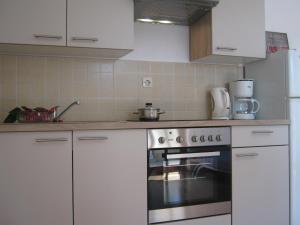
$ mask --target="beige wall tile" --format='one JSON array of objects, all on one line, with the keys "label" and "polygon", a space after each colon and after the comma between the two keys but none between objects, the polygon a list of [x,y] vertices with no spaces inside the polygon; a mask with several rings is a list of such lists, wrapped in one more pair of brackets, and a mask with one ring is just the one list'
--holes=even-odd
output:
[{"label": "beige wall tile", "polygon": [[115,73],[135,73],[139,72],[138,64],[139,64],[138,62],[134,61],[119,60],[114,63],[114,69]]},{"label": "beige wall tile", "polygon": [[105,62],[99,62],[100,72],[103,73],[113,73],[113,62],[107,61]]},{"label": "beige wall tile", "polygon": [[15,72],[17,68],[16,65],[17,67],[17,56],[6,55],[2,55],[1,60],[1,71],[4,72]]},{"label": "beige wall tile", "polygon": [[158,62],[152,62],[150,65],[150,73],[155,74],[163,74],[165,73],[164,68],[164,63]]},{"label": "beige wall tile", "polygon": [[110,98],[114,97],[114,79],[113,74],[108,73],[106,74],[101,74],[100,80],[98,82],[98,97],[108,97]]},{"label": "beige wall tile", "polygon": [[[242,67],[231,66],[178,63],[151,62],[119,60],[115,62],[108,60],[51,57],[13,56],[1,56],[0,58],[0,116],[4,117],[7,111],[18,105],[26,105],[30,107],[40,106],[49,108],[56,105],[61,105],[62,109],[70,104],[74,99],[81,101],[81,105],[73,108],[64,116],[64,120],[100,120],[119,120],[138,119],[132,112],[142,107],[147,102],[152,102],[153,106],[165,110],[167,114],[161,115],[161,119],[207,119],[210,115],[210,88],[217,86],[226,86],[229,81],[242,78]],[[153,83],[153,88],[142,88],[142,81],[143,77],[152,77]]]},{"label": "beige wall tile", "polygon": [[239,67],[231,66],[215,66],[215,82],[216,86],[226,87],[229,88],[228,83],[235,80],[243,78],[239,72],[241,71],[237,68]]},{"label": "beige wall tile", "polygon": [[88,96],[88,87],[87,83],[83,82],[81,83],[74,83],[72,87],[73,89],[72,91],[74,95],[74,98],[80,99],[83,98],[87,98]]},{"label": "beige wall tile", "polygon": [[1,61],[0,72],[1,76],[0,77],[0,81],[6,83],[15,83],[17,80],[17,57],[15,56],[7,56],[3,55],[2,57],[1,55]]},{"label": "beige wall tile", "polygon": [[59,98],[73,98],[74,96],[73,87],[73,83],[70,81],[62,81],[59,85]]},{"label": "beige wall tile", "polygon": [[43,99],[41,98],[35,97],[37,98],[33,97],[34,98],[26,97],[22,97],[18,99],[17,104],[19,106],[26,106],[32,108],[43,106]]},{"label": "beige wall tile", "polygon": [[80,99],[80,105],[76,106],[76,108],[74,108],[74,110],[79,111],[83,113],[98,113],[97,99],[87,99],[84,98]]},{"label": "beige wall tile", "polygon": [[139,87],[138,88],[138,97],[141,98],[153,98],[154,96],[154,92],[153,88],[145,88],[141,86]]},{"label": "beige wall tile", "polygon": [[128,98],[137,97],[138,93],[138,85],[139,87],[138,77],[136,74],[124,73],[120,73],[122,74],[117,74],[115,75],[114,84],[114,92],[116,97],[124,97]]},{"label": "beige wall tile", "polygon": [[172,87],[174,84],[174,76],[173,74],[167,75],[152,74],[148,74],[150,75],[142,76],[140,79],[140,85],[142,85],[142,81],[143,77],[152,77],[153,84],[153,88],[161,86],[170,87]]},{"label": "beige wall tile", "polygon": [[12,82],[6,83],[7,82],[3,83],[5,82],[1,83],[0,84],[0,96],[4,97],[3,98],[7,97],[11,98],[16,99],[17,95],[17,87],[16,83],[10,83]]},{"label": "beige wall tile", "polygon": [[74,83],[78,83],[87,82],[88,80],[88,75],[87,70],[74,70],[73,73],[73,81]]},{"label": "beige wall tile", "polygon": [[195,66],[194,66],[187,64],[181,65],[183,64],[177,64],[177,66],[175,66],[175,74],[174,78],[175,82],[175,85],[181,85],[190,86],[194,85],[195,81]]},{"label": "beige wall tile", "polygon": [[175,75],[179,75],[180,76],[185,74],[186,70],[186,64],[184,63],[175,63],[174,66],[174,71]]},{"label": "beige wall tile", "polygon": [[97,99],[97,103],[96,103],[98,108],[97,109],[98,112],[100,113],[107,114],[105,113],[110,114],[114,114],[115,109],[114,98],[99,98],[101,99]]},{"label": "beige wall tile", "polygon": [[140,61],[138,64],[138,73],[141,74],[149,74],[150,72],[150,64],[152,63],[144,61]]},{"label": "beige wall tile", "polygon": [[92,98],[96,99],[98,97],[98,93],[99,85],[97,81],[93,82],[89,81],[86,86],[86,97],[91,98]]},{"label": "beige wall tile", "polygon": [[138,99],[136,98],[116,98],[115,101],[115,110],[118,111],[129,111],[133,112],[137,110],[138,106]]},{"label": "beige wall tile", "polygon": [[153,63],[150,63],[150,73],[154,74],[169,75],[174,73],[174,63],[155,62],[151,62]]},{"label": "beige wall tile", "polygon": [[10,111],[16,107],[17,107],[17,103],[15,99],[6,98],[2,98],[4,99],[1,99],[1,111],[5,113],[6,114]]}]

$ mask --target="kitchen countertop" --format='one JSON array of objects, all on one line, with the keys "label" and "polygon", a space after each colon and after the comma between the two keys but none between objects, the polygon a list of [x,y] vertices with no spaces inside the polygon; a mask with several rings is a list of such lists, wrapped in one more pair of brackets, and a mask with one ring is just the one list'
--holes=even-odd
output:
[{"label": "kitchen countertop", "polygon": [[136,129],[159,128],[169,128],[192,127],[206,127],[229,126],[243,126],[278,125],[288,125],[290,124],[289,120],[201,120],[197,121],[164,121],[150,122],[128,121],[120,121],[102,122],[98,121],[92,122],[73,122],[51,123],[18,123],[8,124],[0,123],[0,132],[21,132],[26,131],[30,132],[41,131],[64,131],[87,130],[96,130],[129,129]]}]

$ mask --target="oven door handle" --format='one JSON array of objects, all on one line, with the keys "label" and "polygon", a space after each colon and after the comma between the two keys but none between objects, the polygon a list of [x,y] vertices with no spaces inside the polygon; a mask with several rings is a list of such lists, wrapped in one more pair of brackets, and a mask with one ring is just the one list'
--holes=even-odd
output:
[{"label": "oven door handle", "polygon": [[217,152],[212,152],[196,153],[190,153],[174,154],[168,154],[166,155],[166,159],[178,159],[193,158],[210,157],[220,156],[220,152],[219,151]]}]

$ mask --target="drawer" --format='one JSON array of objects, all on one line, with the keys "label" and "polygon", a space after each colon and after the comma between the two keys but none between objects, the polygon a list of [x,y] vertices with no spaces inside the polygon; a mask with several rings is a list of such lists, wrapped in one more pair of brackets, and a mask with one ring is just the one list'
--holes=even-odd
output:
[{"label": "drawer", "polygon": [[285,125],[280,125],[278,126],[238,126],[232,127],[232,147],[237,147],[258,146],[281,145],[288,145],[289,143],[289,127]]}]

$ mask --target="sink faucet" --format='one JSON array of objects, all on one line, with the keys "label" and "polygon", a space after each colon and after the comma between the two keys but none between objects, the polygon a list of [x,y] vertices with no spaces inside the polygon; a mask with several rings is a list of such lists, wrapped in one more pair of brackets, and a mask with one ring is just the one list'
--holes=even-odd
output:
[{"label": "sink faucet", "polygon": [[64,114],[72,107],[75,105],[79,105],[81,103],[79,101],[75,101],[72,103],[64,110],[58,115],[53,119],[53,122],[58,122],[59,118]]}]

